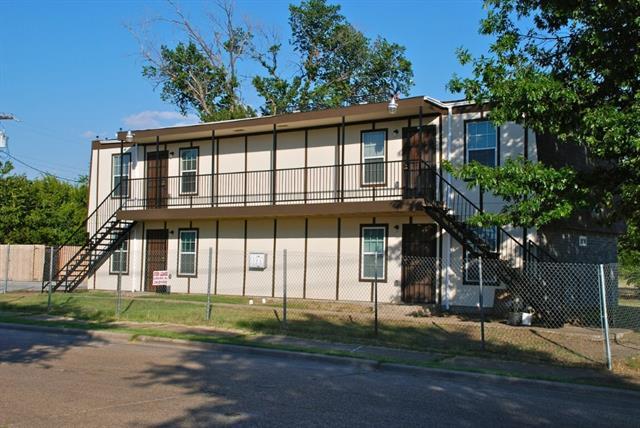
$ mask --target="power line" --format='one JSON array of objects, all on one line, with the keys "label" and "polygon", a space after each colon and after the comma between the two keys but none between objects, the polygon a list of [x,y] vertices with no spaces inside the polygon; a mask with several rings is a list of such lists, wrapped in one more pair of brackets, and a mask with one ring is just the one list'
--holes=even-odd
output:
[{"label": "power line", "polygon": [[3,152],[3,154],[20,164],[26,167],[36,171],[46,176],[50,176],[64,181],[77,183],[81,183],[81,180],[72,179],[59,176],[40,169],[30,165],[23,161],[19,159],[7,152]]}]

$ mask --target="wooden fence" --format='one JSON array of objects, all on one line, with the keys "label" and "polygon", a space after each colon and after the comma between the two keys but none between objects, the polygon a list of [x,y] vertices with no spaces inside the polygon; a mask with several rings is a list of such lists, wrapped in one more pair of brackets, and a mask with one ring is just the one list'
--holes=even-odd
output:
[{"label": "wooden fence", "polygon": [[[43,245],[8,245],[4,244],[0,246],[0,280],[3,281],[6,277],[8,267],[8,280],[18,282],[39,282],[48,277],[50,248]],[[54,268],[55,273],[78,251],[80,247],[63,247],[55,259]]]}]

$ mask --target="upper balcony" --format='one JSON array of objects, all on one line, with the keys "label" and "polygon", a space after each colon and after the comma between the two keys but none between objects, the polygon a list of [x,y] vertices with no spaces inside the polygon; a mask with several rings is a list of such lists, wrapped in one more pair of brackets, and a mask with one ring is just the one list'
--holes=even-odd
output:
[{"label": "upper balcony", "polygon": [[404,161],[398,160],[312,167],[208,174],[187,174],[165,177],[160,176],[123,181],[124,189],[120,217],[134,220],[152,219],[270,216],[324,214],[360,214],[413,211],[422,207],[413,200],[435,195],[435,177],[424,166],[423,161]]}]

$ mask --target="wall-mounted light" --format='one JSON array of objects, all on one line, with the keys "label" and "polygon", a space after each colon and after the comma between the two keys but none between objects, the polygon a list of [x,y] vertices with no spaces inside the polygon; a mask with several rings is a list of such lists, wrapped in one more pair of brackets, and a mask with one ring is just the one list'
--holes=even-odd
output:
[{"label": "wall-mounted light", "polygon": [[175,154],[176,153],[172,151],[168,154],[170,154],[170,156],[174,156]]},{"label": "wall-mounted light", "polygon": [[394,129],[393,132],[394,135],[398,135],[399,134],[399,130],[398,129]]},{"label": "wall-mounted light", "polygon": [[388,111],[390,114],[394,114],[397,112],[398,106],[398,95],[399,94],[395,93],[391,96],[388,106]]},{"label": "wall-mounted light", "polygon": [[129,143],[133,142],[134,136],[134,135],[130,129],[126,134],[125,141]]},{"label": "wall-mounted light", "polygon": [[174,230],[170,230],[169,234],[170,233],[172,236],[174,234]]}]

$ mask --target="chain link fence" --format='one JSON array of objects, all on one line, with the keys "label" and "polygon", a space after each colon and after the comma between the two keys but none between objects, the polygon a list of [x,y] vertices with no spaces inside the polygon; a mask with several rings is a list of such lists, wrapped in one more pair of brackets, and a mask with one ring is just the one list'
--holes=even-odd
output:
[{"label": "chain link fence", "polygon": [[[199,248],[197,252],[196,276],[172,275],[167,287],[153,287],[138,264],[130,266],[125,275],[107,274],[96,276],[96,292],[77,292],[70,295],[54,294],[51,313],[103,321],[118,320],[198,325],[268,334],[282,334],[309,338],[466,355],[494,354],[504,358],[528,361],[547,361],[565,365],[592,366],[636,364],[640,355],[640,296],[637,288],[620,287],[617,264],[592,264],[524,262],[517,265],[500,259],[452,258],[449,265],[439,258],[416,257],[388,254],[385,259],[343,250],[339,257],[332,251],[276,250],[253,254],[234,249]],[[4,302],[2,309],[12,309]]]}]

